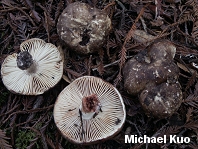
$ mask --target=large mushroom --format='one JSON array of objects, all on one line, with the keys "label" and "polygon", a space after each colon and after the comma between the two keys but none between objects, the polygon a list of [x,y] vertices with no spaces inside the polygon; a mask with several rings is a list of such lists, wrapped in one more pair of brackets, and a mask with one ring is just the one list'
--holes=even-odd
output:
[{"label": "large mushroom", "polygon": [[54,108],[54,118],[56,125],[64,137],[74,143],[86,145],[84,144],[90,144],[105,140],[108,138],[112,137],[120,131],[125,121],[126,116],[125,107],[121,96],[117,89],[110,84],[106,82],[99,78],[91,76],[84,76],[75,80],[64,89],[59,95],[56,101]]},{"label": "large mushroom", "polygon": [[79,2],[76,2],[69,4],[63,11],[58,20],[57,27],[57,31],[62,40],[72,49],[80,53],[85,54],[92,53],[96,51],[102,47],[106,41],[106,38],[111,28],[111,21],[107,14],[101,10],[92,7],[85,3]]},{"label": "large mushroom", "polygon": [[123,69],[124,85],[125,88],[128,93],[134,95],[140,95],[139,101],[145,111],[147,115],[162,118],[170,116],[179,108],[182,102],[182,92],[178,81],[177,80],[179,76],[179,69],[173,60],[176,52],[176,47],[170,42],[166,40],[161,40],[155,42],[145,50],[140,52],[127,62]]},{"label": "large mushroom", "polygon": [[20,50],[21,52],[19,54],[15,53],[6,57],[2,65],[1,72],[2,80],[7,89],[12,92],[15,93],[26,95],[36,95],[41,94],[48,90],[58,83],[62,77],[63,71],[63,62],[62,57],[57,47],[51,43],[47,43],[41,39],[36,38],[32,38],[23,42],[20,46]]}]

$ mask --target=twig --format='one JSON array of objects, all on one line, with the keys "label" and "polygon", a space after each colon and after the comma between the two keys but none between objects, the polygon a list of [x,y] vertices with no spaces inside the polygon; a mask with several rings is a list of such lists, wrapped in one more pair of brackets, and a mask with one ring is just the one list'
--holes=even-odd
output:
[{"label": "twig", "polygon": [[144,20],[142,16],[141,15],[140,19],[145,32],[147,32],[147,27]]},{"label": "twig", "polygon": [[24,114],[37,112],[41,111],[55,107],[53,106],[55,105],[50,105],[50,106],[42,108],[40,108],[29,110],[18,111],[14,112],[7,117],[7,119],[6,119],[2,122],[3,124],[12,116],[16,114]]},{"label": "twig", "polygon": [[[20,11],[27,17],[28,17],[28,18],[31,22],[33,25],[33,26],[37,26],[36,25],[29,15],[22,9],[17,7],[14,7],[12,8]],[[11,11],[12,11],[12,10],[11,9]]]},{"label": "twig", "polygon": [[[164,148],[167,147],[171,144],[169,140],[169,142],[165,144],[160,148]],[[181,135],[185,132],[186,132],[186,129],[182,130],[178,135],[175,136],[177,137]]]},{"label": "twig", "polygon": [[122,9],[122,11],[125,11],[126,10],[125,6],[118,0],[115,0]]},{"label": "twig", "polygon": [[[6,12],[16,10],[16,7],[12,7],[12,8],[0,10],[0,12],[3,12],[1,13]],[[22,10],[27,10],[27,8],[25,7],[21,7]]]},{"label": "twig", "polygon": [[[120,60],[117,60],[113,62],[108,64],[104,65],[104,68],[110,67],[110,66],[118,64]],[[92,71],[94,71],[98,69],[99,68],[93,68]],[[127,56],[127,59],[130,58],[134,57],[132,56]]]},{"label": "twig", "polygon": [[140,137],[141,136],[142,138],[142,135],[138,128],[137,128],[136,124],[128,120],[125,121],[128,122],[128,123],[133,125],[137,131]]},{"label": "twig", "polygon": [[112,1],[112,2],[106,5],[103,9],[103,11],[104,11],[108,8],[114,5],[115,5],[115,1]]}]

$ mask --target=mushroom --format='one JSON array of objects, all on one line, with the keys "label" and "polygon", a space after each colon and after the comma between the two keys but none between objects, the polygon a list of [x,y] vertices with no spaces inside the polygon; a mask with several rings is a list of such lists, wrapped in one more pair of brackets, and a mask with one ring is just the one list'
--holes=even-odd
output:
[{"label": "mushroom", "polygon": [[103,46],[106,41],[106,38],[111,28],[111,21],[107,14],[101,10],[94,8],[85,3],[79,2],[76,2],[69,4],[63,11],[58,20],[57,27],[57,31],[62,40],[72,49],[80,53],[85,54],[92,53],[99,49]]},{"label": "mushroom", "polygon": [[139,101],[148,116],[152,116],[160,118],[164,118],[170,116],[180,107],[182,100],[182,93],[179,82],[177,81],[179,76],[179,69],[173,60],[176,52],[176,47],[167,40],[161,40],[155,42],[146,50],[139,53],[127,62],[126,63],[123,69],[124,87],[129,94],[134,95],[140,95]]},{"label": "mushroom", "polygon": [[153,116],[159,118],[163,118],[171,116],[175,111],[177,111],[180,106],[182,102],[182,94],[181,87],[178,81],[174,83],[170,82],[165,82],[161,84],[148,87],[144,90],[141,92],[139,100],[141,105],[148,116]]},{"label": "mushroom", "polygon": [[147,50],[143,51],[142,51],[136,55],[128,61],[126,63],[123,69],[124,86],[128,93],[133,95],[137,95],[139,93],[150,83],[154,83],[159,84],[166,81],[169,76],[174,76],[174,78],[178,78],[179,70],[177,66],[173,61],[173,60],[176,50],[175,46],[170,43],[169,41],[165,40],[160,40],[151,45]]},{"label": "mushroom", "polygon": [[95,143],[99,141],[103,141],[117,134],[122,128],[126,118],[125,106],[121,96],[117,89],[110,84],[106,82],[99,78],[91,76],[84,76],[75,80],[64,89],[59,95],[55,103],[54,110],[53,112],[54,116],[55,123],[57,127],[65,138],[74,143],[79,144],[83,144],[83,145]]},{"label": "mushroom", "polygon": [[59,82],[62,76],[63,72],[63,63],[62,58],[59,51],[56,46],[50,43],[47,43],[41,39],[36,38],[32,38],[23,42],[20,46],[20,50],[21,52],[19,54],[15,53],[6,57],[2,65],[1,72],[2,80],[7,89],[14,93],[16,93],[26,95],[36,95],[44,93],[46,91],[51,88]]}]

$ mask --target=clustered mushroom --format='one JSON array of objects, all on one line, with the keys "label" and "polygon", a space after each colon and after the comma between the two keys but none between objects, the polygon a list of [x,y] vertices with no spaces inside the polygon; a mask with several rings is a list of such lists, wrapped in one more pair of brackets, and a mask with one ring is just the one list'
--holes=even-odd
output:
[{"label": "clustered mushroom", "polygon": [[94,52],[102,47],[106,41],[106,38],[111,28],[111,21],[107,14],[103,11],[96,8],[94,8],[89,5],[85,3],[79,2],[75,2],[70,4],[63,10],[63,11],[58,20],[57,27],[57,31],[62,40],[73,50],[83,54],[93,53]]},{"label": "clustered mushroom", "polygon": [[50,43],[46,43],[44,40],[36,38],[32,38],[23,42],[20,46],[20,50],[21,52],[19,54],[15,53],[6,57],[3,63],[1,68],[1,72],[2,80],[7,89],[14,93],[16,93],[26,95],[36,95],[41,94],[48,90],[54,86],[59,82],[62,77],[63,71],[63,60],[61,55],[57,47],[54,45]]},{"label": "clustered mushroom", "polygon": [[132,95],[136,95],[141,94],[139,99],[141,104],[147,115],[157,117],[167,117],[171,115],[180,107],[182,100],[182,93],[180,85],[178,81],[179,69],[173,60],[176,52],[176,47],[170,42],[166,40],[155,41],[151,46],[149,46],[147,50],[142,51],[129,60],[123,68],[124,86],[128,93]]},{"label": "clustered mushroom", "polygon": [[90,144],[95,143],[99,141],[103,141],[115,135],[120,131],[123,126],[126,117],[125,106],[121,96],[117,89],[110,84],[106,82],[99,78],[92,76],[84,76],[75,80],[66,87],[59,95],[56,101],[54,108],[54,118],[56,125],[64,137],[74,143],[86,145],[84,144]]}]

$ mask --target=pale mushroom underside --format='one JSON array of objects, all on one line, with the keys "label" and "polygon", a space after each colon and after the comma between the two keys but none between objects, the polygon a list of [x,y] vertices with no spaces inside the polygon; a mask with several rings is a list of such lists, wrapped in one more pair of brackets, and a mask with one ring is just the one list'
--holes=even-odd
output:
[{"label": "pale mushroom underside", "polygon": [[20,50],[23,51],[27,50],[32,56],[35,63],[36,71],[34,72],[29,72],[26,70],[22,70],[17,67],[16,58],[17,60],[17,55],[15,52],[14,54],[7,56],[2,65],[1,72],[4,85],[12,92],[27,95],[36,95],[44,93],[44,92],[52,87],[57,84],[57,82],[61,79],[63,71],[63,63],[60,54],[58,50],[54,45],[49,43],[45,43],[43,40],[35,38],[31,39],[26,42],[23,42],[20,47]]},{"label": "pale mushroom underside", "polygon": [[[98,78],[85,76],[78,79],[73,82],[62,91],[58,97],[54,109],[54,116],[55,122],[58,128],[65,137],[71,141],[75,143],[85,144],[92,143],[97,141],[106,139],[116,134],[122,127],[124,123],[126,117],[125,108],[122,98],[119,92],[111,85]],[[93,118],[89,120],[82,119],[82,123],[79,112],[79,108],[82,102],[82,98],[92,94],[96,94],[102,107],[100,112]]]}]

